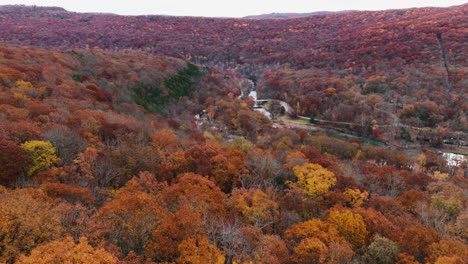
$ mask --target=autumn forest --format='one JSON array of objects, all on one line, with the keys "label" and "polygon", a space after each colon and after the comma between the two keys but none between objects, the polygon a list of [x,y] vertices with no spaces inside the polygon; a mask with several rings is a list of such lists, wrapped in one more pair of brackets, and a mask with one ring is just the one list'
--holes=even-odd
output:
[{"label": "autumn forest", "polygon": [[0,264],[98,263],[115,264],[458,264],[468,263],[468,160],[467,46],[468,4],[446,8],[420,8],[399,10],[326,13],[280,19],[256,17],[242,19],[158,16],[131,16],[70,12],[58,7],[0,6]]}]

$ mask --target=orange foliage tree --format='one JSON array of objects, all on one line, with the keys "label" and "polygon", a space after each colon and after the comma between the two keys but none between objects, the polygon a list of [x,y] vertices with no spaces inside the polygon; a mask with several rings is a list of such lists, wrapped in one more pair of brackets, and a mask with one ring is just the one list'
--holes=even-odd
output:
[{"label": "orange foliage tree", "polygon": [[209,243],[207,237],[198,237],[196,238],[189,238],[183,241],[179,244],[178,249],[180,253],[180,257],[177,258],[175,262],[178,264],[203,264],[207,263],[218,264],[224,264],[225,258],[223,252],[213,245]]},{"label": "orange foliage tree", "polygon": [[317,263],[324,263],[326,251],[327,251],[327,246],[323,242],[316,238],[304,238],[293,250],[293,254],[291,258],[293,262],[298,264]]},{"label": "orange foliage tree", "polygon": [[125,255],[132,251],[140,253],[146,246],[151,237],[151,233],[159,224],[165,213],[165,211],[156,200],[155,196],[137,190],[133,191],[125,190],[116,193],[115,198],[105,204],[97,213],[94,218],[94,235],[109,242],[118,246]]},{"label": "orange foliage tree", "polygon": [[182,252],[180,252],[179,247],[182,242],[187,239],[193,239],[206,234],[203,224],[201,213],[192,211],[189,207],[185,205],[174,213],[168,213],[165,217],[161,219],[160,224],[151,232],[151,239],[145,248],[144,255],[160,262],[171,262],[182,256]]},{"label": "orange foliage tree", "polygon": [[211,141],[204,145],[196,145],[186,150],[184,156],[188,163],[189,171],[208,177],[220,187],[224,191],[228,191],[232,189],[232,187],[238,185],[242,174],[246,173],[246,171],[244,163],[245,153],[233,147],[227,147],[223,148],[216,142]]},{"label": "orange foliage tree", "polygon": [[312,262],[317,263],[331,263],[335,264],[344,263],[351,260],[354,254],[350,244],[342,237],[340,235],[336,229],[327,223],[317,219],[312,219],[302,223],[292,225],[292,227],[285,232],[284,236],[293,248],[294,254],[291,258],[295,258],[297,263],[308,263]]},{"label": "orange foliage tree", "polygon": [[0,261],[11,263],[22,253],[27,254],[35,247],[39,244],[53,240],[59,237],[62,232],[62,227],[60,223],[60,217],[52,201],[41,190],[25,189],[9,191],[2,192],[0,189],[0,249]]},{"label": "orange foliage tree", "polygon": [[419,261],[423,261],[427,254],[427,248],[433,243],[437,243],[440,239],[440,235],[433,229],[429,227],[419,226],[421,227],[410,227],[404,230],[402,234],[399,243],[401,250],[415,257]]},{"label": "orange foliage tree", "polygon": [[258,243],[253,253],[253,257],[254,261],[259,263],[280,264],[286,262],[289,258],[289,253],[286,244],[279,236],[275,235],[262,235],[259,239]]},{"label": "orange foliage tree", "polygon": [[[442,240],[437,243],[431,244],[427,249],[429,256],[425,259],[426,263],[434,264],[439,263],[462,263],[467,260],[468,254],[468,246],[460,241],[454,241]],[[450,261],[444,262],[444,258],[452,259]]]},{"label": "orange foliage tree", "polygon": [[395,241],[398,241],[399,237],[401,231],[400,228],[395,225],[391,222],[381,213],[371,208],[356,208],[352,211],[358,214],[362,217],[367,229],[369,233],[369,239],[378,234],[385,237],[389,238]]},{"label": "orange foliage tree", "polygon": [[211,181],[203,176],[191,173],[185,173],[178,176],[175,182],[171,185],[163,189],[158,197],[162,200],[163,205],[171,211],[174,212],[176,211],[185,205],[187,205],[194,210],[210,215],[210,214],[220,216],[225,215],[226,209],[222,202],[227,196]]},{"label": "orange foliage tree", "polygon": [[87,239],[83,236],[77,245],[70,236],[65,238],[46,243],[39,246],[34,249],[29,256],[21,256],[19,260],[15,263],[22,264],[39,264],[62,263],[72,263],[113,264],[117,263],[117,258],[111,254],[102,249],[95,249],[90,245],[88,244]]}]

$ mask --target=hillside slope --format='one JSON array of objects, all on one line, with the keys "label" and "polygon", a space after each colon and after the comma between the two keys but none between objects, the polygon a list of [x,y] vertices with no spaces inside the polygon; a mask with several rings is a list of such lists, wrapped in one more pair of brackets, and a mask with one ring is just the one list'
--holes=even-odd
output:
[{"label": "hillside slope", "polygon": [[[126,16],[60,12],[56,9],[19,7],[0,10],[0,19],[2,23],[0,34],[3,42],[7,43],[58,48],[84,47],[148,49],[158,53],[197,60],[222,61],[233,61],[237,63],[260,62],[264,64],[273,63],[290,63],[296,67],[330,67],[337,68],[360,67],[364,65],[373,65],[375,60],[392,61],[400,59],[404,62],[422,62],[440,57],[436,33],[443,33],[447,50],[464,50],[463,39],[466,22],[465,17],[468,5],[449,8],[428,8],[321,15],[291,20],[256,20],[150,16]],[[454,64],[464,63],[465,59],[461,51],[450,55]]]},{"label": "hillside slope", "polygon": [[[185,263],[194,258],[203,263],[252,263],[267,259],[269,263],[314,263],[323,257],[327,263],[366,259],[373,263],[380,255],[372,249],[383,243],[391,247],[387,257],[392,260],[416,259],[421,262],[443,259],[448,256],[456,260],[464,258],[466,235],[463,230],[466,199],[463,195],[465,162],[455,167],[430,152],[424,152],[414,158],[396,150],[368,145],[356,140],[342,140],[298,130],[272,128],[269,119],[252,110],[252,99],[239,100],[239,89],[245,81],[235,72],[199,67],[174,58],[129,52],[103,52],[76,50],[61,52],[29,48],[0,46],[0,249],[0,261],[8,263],[35,263],[52,259],[59,264],[65,260],[104,263]],[[136,105],[146,98],[157,99],[158,106],[165,102],[164,109]],[[307,244],[319,248],[324,256],[301,251]],[[161,101],[159,95],[176,95],[190,89],[189,94]],[[452,252],[439,251],[439,248],[456,247]],[[142,97],[141,89],[149,93]]]},{"label": "hillside slope", "polygon": [[[355,125],[350,129],[364,135],[373,135],[385,141],[402,139],[430,141],[439,146],[442,139],[454,138],[453,131],[467,131],[468,124],[465,117],[468,107],[462,98],[466,98],[467,93],[466,72],[466,16],[468,8],[466,4],[448,8],[428,8],[319,15],[303,18],[280,20],[218,19],[210,18],[150,16],[126,16],[72,13],[52,8],[11,7],[0,10],[0,38],[3,43],[13,45],[26,45],[57,49],[82,48],[97,48],[107,50],[124,50],[129,49],[183,58],[192,62],[231,68],[253,79],[257,79],[262,96],[288,101],[299,115],[339,122],[351,122]],[[411,127],[431,129],[422,135]],[[377,132],[374,128],[373,119],[382,128]],[[393,129],[382,129],[390,125]]]}]

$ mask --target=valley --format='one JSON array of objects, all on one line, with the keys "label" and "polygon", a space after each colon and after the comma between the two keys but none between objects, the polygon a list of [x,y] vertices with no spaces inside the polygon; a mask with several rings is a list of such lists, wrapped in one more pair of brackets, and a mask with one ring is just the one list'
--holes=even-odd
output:
[{"label": "valley", "polygon": [[[295,129],[309,131],[309,133],[314,133],[321,132],[340,139],[358,139],[370,144],[374,145],[391,147],[397,150],[401,150],[411,155],[418,152],[423,145],[419,144],[403,144],[383,142],[364,137],[352,132],[352,127],[361,125],[356,123],[331,121],[327,120],[314,119],[313,121],[308,117],[295,115],[293,108],[287,102],[273,99],[258,99],[257,92],[254,89],[247,94],[255,101],[254,110],[260,112],[273,121],[275,127]],[[429,151],[446,159],[449,166],[460,166],[466,161],[468,154],[468,148],[465,141],[458,140],[455,144],[447,142],[450,139],[443,139],[443,146],[440,148],[433,148],[428,145],[425,146],[426,151]],[[381,111],[387,114],[393,118],[393,123],[389,125],[375,125],[381,128],[389,129],[394,128],[405,128],[415,130],[421,130],[421,128],[411,126],[403,125],[395,114],[381,109],[375,109]],[[284,113],[278,113],[274,115],[267,110],[271,107],[271,103],[275,103],[284,108]],[[468,138],[464,133],[461,138]],[[266,103],[269,107],[264,107]],[[441,149],[445,149],[443,152]]]},{"label": "valley", "polygon": [[127,16],[104,13],[79,13],[56,7],[14,5],[0,6],[0,264],[53,264],[57,263],[103,264],[464,264],[468,256],[468,173],[468,134],[467,23],[468,3],[457,6],[302,14],[282,13],[242,18],[221,18],[148,15]]}]

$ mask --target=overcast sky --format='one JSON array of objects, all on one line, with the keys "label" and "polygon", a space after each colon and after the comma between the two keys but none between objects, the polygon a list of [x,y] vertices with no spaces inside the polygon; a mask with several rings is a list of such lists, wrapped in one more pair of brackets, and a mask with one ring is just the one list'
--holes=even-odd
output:
[{"label": "overcast sky", "polygon": [[443,7],[455,5],[464,4],[468,0],[352,0],[260,0],[231,0],[227,1],[217,0],[128,0],[124,1],[120,0],[0,0],[0,5],[13,4],[18,4],[44,6],[60,6],[70,11],[83,12],[99,12],[114,13],[124,15],[158,14],[167,15],[192,16],[233,17],[238,17],[276,12],[278,13],[295,12],[301,13],[319,11],[362,10],[378,10],[433,6]]}]

